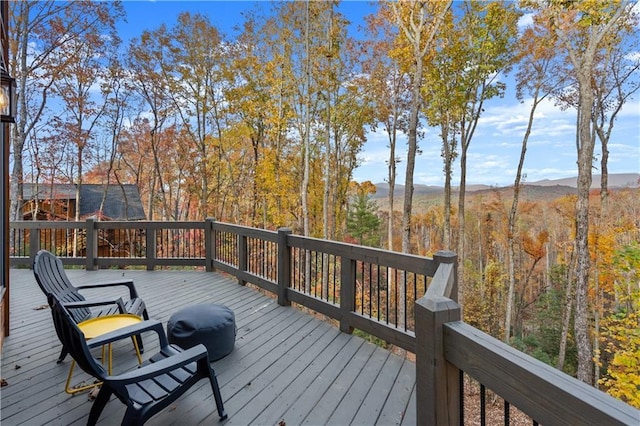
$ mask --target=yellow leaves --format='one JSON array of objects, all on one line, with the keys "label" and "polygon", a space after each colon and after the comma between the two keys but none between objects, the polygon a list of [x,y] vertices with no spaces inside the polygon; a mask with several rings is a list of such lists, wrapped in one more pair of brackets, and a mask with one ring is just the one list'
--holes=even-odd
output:
[{"label": "yellow leaves", "polygon": [[417,2],[413,1],[399,1],[389,3],[392,15],[399,29],[399,35],[397,39],[399,46],[402,46],[405,60],[402,63],[406,66],[417,61],[422,61],[429,50],[433,48],[432,42],[438,30],[449,10],[452,2],[448,1]]},{"label": "yellow leaves", "polygon": [[615,315],[603,320],[603,332],[600,337],[605,343],[606,358],[610,360],[607,366],[607,373],[599,382],[609,394],[640,409],[640,318],[637,313],[632,313]]},{"label": "yellow leaves", "polygon": [[376,193],[376,186],[370,181],[366,181],[359,183],[355,181],[351,181],[349,184],[350,191],[357,195],[367,196]]},{"label": "yellow leaves", "polygon": [[640,288],[636,285],[640,279],[640,247],[635,243],[617,252],[614,264],[622,276],[616,292],[620,304],[616,307],[617,311],[602,320],[602,329],[600,337],[605,351],[603,364],[606,365],[606,374],[600,381],[608,393],[640,409]]},{"label": "yellow leaves", "polygon": [[[490,334],[495,337],[502,336],[504,327],[504,316],[506,299],[505,294],[507,275],[502,265],[499,262],[491,260],[486,266],[484,272],[484,277],[480,276],[470,277],[469,281],[465,290],[465,298],[464,321]],[[472,274],[465,273],[467,276]]]},{"label": "yellow leaves", "polygon": [[581,27],[585,28],[596,25],[601,25],[607,22],[616,8],[620,7],[621,1],[619,0],[612,1],[590,0],[581,0],[575,4],[576,9],[579,14],[579,19],[577,24]]},{"label": "yellow leaves", "polygon": [[269,147],[262,150],[262,156],[255,169],[255,178],[259,193],[255,195],[262,204],[267,222],[275,227],[292,225],[299,205],[298,197],[292,195],[298,193],[298,181],[293,173],[287,173],[286,171],[295,169],[294,164],[295,160],[282,155],[278,150]]}]

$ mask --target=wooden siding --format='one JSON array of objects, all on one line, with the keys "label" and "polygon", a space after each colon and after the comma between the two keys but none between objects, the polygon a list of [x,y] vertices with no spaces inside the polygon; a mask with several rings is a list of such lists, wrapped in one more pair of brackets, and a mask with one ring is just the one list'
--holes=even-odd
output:
[{"label": "wooden siding", "polygon": [[[337,327],[291,307],[280,307],[275,300],[222,274],[193,271],[138,271],[106,270],[100,271],[68,270],[73,283],[82,284],[126,278],[134,279],[140,296],[145,300],[151,317],[166,322],[172,312],[187,305],[209,302],[226,304],[234,310],[238,329],[235,349],[230,355],[214,363],[229,418],[227,424],[275,425],[282,421],[287,425],[308,424],[346,424],[369,425],[416,424],[415,363],[365,341],[359,337],[341,333]],[[1,390],[1,425],[85,424],[90,408],[86,393],[70,396],[62,391],[71,360],[56,364],[60,346],[54,331],[45,298],[37,286],[30,270],[11,269],[11,335],[6,339],[2,354],[2,376],[9,384]],[[203,380],[169,408],[152,418],[148,424],[162,425],[177,424],[219,423],[209,384]],[[135,368],[135,358],[129,341],[118,344],[114,350],[115,365],[119,369]],[[120,424],[124,412],[123,404],[113,399],[102,414],[99,425]],[[153,354],[158,341],[151,335],[144,335],[145,354]],[[76,373],[74,383],[81,379],[81,373]]]}]

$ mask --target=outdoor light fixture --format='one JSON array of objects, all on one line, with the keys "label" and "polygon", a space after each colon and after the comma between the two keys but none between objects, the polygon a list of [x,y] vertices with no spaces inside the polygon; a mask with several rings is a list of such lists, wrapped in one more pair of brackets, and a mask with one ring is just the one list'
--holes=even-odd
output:
[{"label": "outdoor light fixture", "polygon": [[0,122],[5,123],[15,123],[16,103],[16,80],[12,77],[3,69],[0,73]]}]

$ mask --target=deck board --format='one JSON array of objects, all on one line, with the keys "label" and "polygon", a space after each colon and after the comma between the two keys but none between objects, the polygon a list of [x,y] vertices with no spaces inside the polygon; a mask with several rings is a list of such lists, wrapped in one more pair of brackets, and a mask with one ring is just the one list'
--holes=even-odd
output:
[{"label": "deck board", "polygon": [[[224,274],[195,271],[140,271],[71,269],[66,272],[76,285],[133,278],[140,297],[145,301],[151,318],[166,322],[171,314],[182,307],[198,303],[222,303],[234,310],[238,330],[234,352],[212,364],[216,372],[229,419],[223,423],[231,425],[276,425],[281,421],[289,426],[300,424],[341,424],[368,425],[415,424],[415,370],[415,364],[406,358],[374,345],[357,336],[342,333],[333,325],[292,307],[280,307],[275,300],[248,286],[240,286],[236,280]],[[54,330],[48,308],[38,309],[47,303],[30,270],[11,269],[11,335],[6,339],[2,353],[2,376],[9,384],[1,390],[0,422],[4,425],[85,425],[91,405],[85,393],[70,397],[63,390],[71,358],[59,364],[55,362],[61,350]],[[149,425],[219,424],[208,381],[202,380],[172,405],[151,419]],[[136,363],[130,339],[114,345],[115,372],[136,368]],[[112,398],[100,419],[99,425],[119,425],[124,414],[124,405]],[[145,355],[154,353],[159,344],[153,333],[144,333]],[[119,295],[118,291],[97,289],[83,292],[100,297]],[[74,383],[89,377],[76,368]]]},{"label": "deck board", "polygon": [[389,395],[388,390],[393,387],[403,364],[403,360],[400,357],[388,356],[369,390],[352,422],[356,424],[372,424],[376,422],[382,409]]},{"label": "deck board", "polygon": [[359,406],[361,407],[366,397],[372,388],[375,381],[390,354],[384,349],[377,346],[366,364],[362,365],[360,373],[350,385],[348,391],[337,405],[334,411],[328,421],[328,424],[338,424],[341,422],[351,424]]}]

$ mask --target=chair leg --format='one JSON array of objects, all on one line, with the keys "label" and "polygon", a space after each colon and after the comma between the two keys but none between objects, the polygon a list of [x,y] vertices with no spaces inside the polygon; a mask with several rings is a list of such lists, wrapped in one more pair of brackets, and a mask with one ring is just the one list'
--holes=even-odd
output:
[{"label": "chair leg", "polygon": [[67,394],[74,395],[77,393],[93,388],[102,384],[102,382],[94,382],[93,384],[81,386],[79,385],[75,387],[71,388],[71,381],[75,365],[75,360],[72,360],[67,378],[65,385],[65,391]]},{"label": "chair leg", "polygon": [[207,356],[199,361],[206,365],[206,367],[209,371],[209,378],[211,385],[214,398],[219,416],[220,420],[226,420],[228,416],[224,408],[220,390],[218,382],[215,373],[214,369],[210,367]]},{"label": "chair leg", "polygon": [[57,363],[61,363],[65,358],[68,353],[65,349],[64,346],[61,350],[61,352],[57,361]]},{"label": "chair leg", "polygon": [[139,334],[132,337],[137,341],[133,344],[136,344],[137,346],[137,350],[140,354],[144,353],[144,350],[143,343],[141,335],[140,336]]},{"label": "chair leg", "polygon": [[96,424],[104,408],[109,400],[112,393],[111,389],[106,386],[102,386],[91,408],[88,420],[86,424],[92,426]]},{"label": "chair leg", "polygon": [[144,422],[141,418],[141,413],[137,410],[130,406],[128,406],[125,412],[124,418],[121,423],[121,426],[138,426],[144,424]]},{"label": "chair leg", "polygon": [[[141,335],[136,335],[135,337],[137,341],[138,350],[140,354],[144,353],[144,348],[142,339]],[[143,320],[149,320],[149,316],[147,311],[145,308],[142,313],[142,316]]]},{"label": "chair leg", "polygon": [[142,360],[141,354],[142,352],[139,346],[139,343],[137,339],[138,336],[132,336],[132,340],[133,344],[136,354],[138,360],[138,364],[141,365],[143,361]]}]

